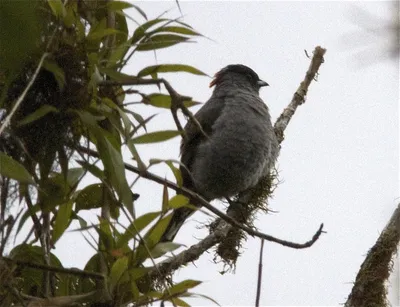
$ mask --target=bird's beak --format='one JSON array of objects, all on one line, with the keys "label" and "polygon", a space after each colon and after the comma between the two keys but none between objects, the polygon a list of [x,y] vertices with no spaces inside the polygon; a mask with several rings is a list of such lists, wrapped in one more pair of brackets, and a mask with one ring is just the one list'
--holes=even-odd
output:
[{"label": "bird's beak", "polygon": [[257,83],[259,87],[268,86],[270,85],[266,82],[262,80],[258,80]]}]

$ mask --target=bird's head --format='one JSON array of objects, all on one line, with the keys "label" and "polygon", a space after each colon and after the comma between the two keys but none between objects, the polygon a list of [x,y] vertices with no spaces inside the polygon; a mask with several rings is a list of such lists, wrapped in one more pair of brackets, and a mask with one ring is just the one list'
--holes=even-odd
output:
[{"label": "bird's head", "polygon": [[244,65],[238,64],[233,65],[229,65],[222,69],[217,73],[215,74],[214,78],[210,84],[210,87],[214,86],[218,87],[219,85],[226,84],[226,85],[231,84],[235,86],[242,87],[247,87],[255,90],[259,93],[260,88],[264,86],[268,86],[268,83],[260,79],[256,72],[255,72],[250,68]]}]

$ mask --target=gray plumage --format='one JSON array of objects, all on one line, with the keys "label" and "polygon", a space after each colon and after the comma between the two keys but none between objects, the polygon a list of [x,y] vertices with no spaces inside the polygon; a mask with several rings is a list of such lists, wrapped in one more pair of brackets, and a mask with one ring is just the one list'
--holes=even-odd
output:
[{"label": "gray plumage", "polygon": [[[205,137],[194,122],[189,121],[184,129],[188,138],[181,143],[181,161],[187,168],[181,167],[183,186],[196,192],[209,201],[219,198],[233,196],[257,184],[260,178],[268,174],[275,161],[278,150],[278,145],[272,125],[268,108],[259,96],[260,87],[269,85],[260,79],[254,71],[243,65],[229,65],[217,73],[210,86],[215,86],[212,96],[195,115],[195,117],[209,137]],[[174,211],[171,221],[162,237],[161,241],[172,241],[178,231],[188,216],[194,212],[190,208],[183,207]]]}]

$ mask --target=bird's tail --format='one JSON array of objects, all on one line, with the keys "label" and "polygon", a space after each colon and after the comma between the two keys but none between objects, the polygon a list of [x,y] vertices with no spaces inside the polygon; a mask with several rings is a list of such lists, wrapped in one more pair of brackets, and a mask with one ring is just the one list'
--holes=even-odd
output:
[{"label": "bird's tail", "polygon": [[186,207],[182,207],[175,210],[174,211],[171,219],[165,231],[160,240],[160,242],[169,242],[173,241],[173,240],[183,224],[188,217],[193,214],[195,210]]}]

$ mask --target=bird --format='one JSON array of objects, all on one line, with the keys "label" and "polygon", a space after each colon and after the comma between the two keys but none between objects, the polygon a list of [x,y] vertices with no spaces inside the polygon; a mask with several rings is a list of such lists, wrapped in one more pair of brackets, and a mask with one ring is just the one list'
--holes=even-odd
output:
[{"label": "bird", "polygon": [[[214,88],[213,93],[209,99],[194,116],[198,124],[191,120],[184,126],[184,133],[187,137],[182,138],[180,149],[181,161],[182,186],[197,193],[209,202],[216,199],[231,197],[256,185],[261,178],[266,176],[274,164],[278,151],[278,142],[271,121],[269,110],[267,106],[260,97],[259,92],[261,88],[270,84],[260,79],[257,73],[247,66],[240,64],[233,64],[225,67],[216,73],[209,86]],[[172,242],[185,221],[195,210],[185,206],[174,210],[170,221],[159,242]],[[200,123],[203,132],[199,127]]]}]

